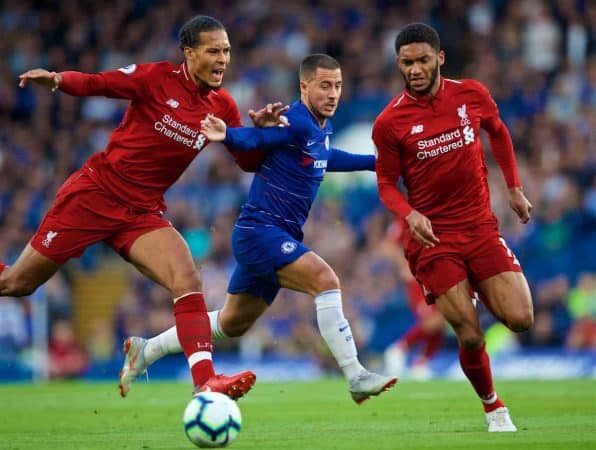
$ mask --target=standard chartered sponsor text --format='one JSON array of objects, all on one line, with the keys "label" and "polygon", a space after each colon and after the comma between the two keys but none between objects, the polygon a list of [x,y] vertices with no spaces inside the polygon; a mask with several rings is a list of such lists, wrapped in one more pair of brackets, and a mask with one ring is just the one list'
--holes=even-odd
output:
[{"label": "standard chartered sponsor text", "polygon": [[429,139],[425,139],[417,141],[417,146],[420,151],[415,154],[419,160],[422,160],[435,157],[440,155],[463,147],[464,143],[460,129],[456,129],[455,131],[443,133],[439,136]]},{"label": "standard chartered sponsor text", "polygon": [[184,124],[179,123],[166,113],[161,119],[161,121],[156,121],[154,124],[154,129],[160,133],[177,142],[179,142],[189,147],[193,147],[196,138],[199,134],[199,130],[194,130]]},{"label": "standard chartered sponsor text", "polygon": [[461,133],[459,128],[453,131],[441,134],[440,136],[429,139],[419,140],[417,144],[419,150],[423,150],[441,144],[451,141],[455,139],[461,138]]}]

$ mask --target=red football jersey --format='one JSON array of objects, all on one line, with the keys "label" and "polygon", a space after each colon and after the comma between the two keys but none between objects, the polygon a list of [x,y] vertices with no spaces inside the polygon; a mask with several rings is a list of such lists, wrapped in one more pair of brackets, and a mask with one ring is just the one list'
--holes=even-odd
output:
[{"label": "red football jersey", "polygon": [[94,180],[103,188],[134,209],[146,211],[165,211],[163,194],[178,178],[209,141],[200,132],[200,122],[209,112],[225,121],[229,127],[241,126],[240,113],[232,97],[223,89],[213,90],[199,89],[190,76],[185,63],[176,66],[166,61],[147,64],[132,65],[116,70],[92,74],[68,71],[61,73],[62,79],[60,90],[75,96],[102,96],[127,99],[131,101],[120,124],[112,133],[105,151],[90,156],[85,166]]},{"label": "red football jersey", "polygon": [[[519,185],[514,155],[509,134],[499,117],[497,106],[484,86],[475,80],[454,80],[441,78],[438,92],[432,98],[419,98],[406,91],[395,97],[377,118],[373,128],[373,138],[378,154],[376,168],[381,199],[390,210],[399,216],[406,217],[413,208],[428,217],[436,230],[492,223],[496,224],[496,219],[491,210],[485,159],[479,133],[481,127],[489,132],[493,149],[510,187]],[[397,188],[397,182],[401,175],[408,192],[407,201]]]}]

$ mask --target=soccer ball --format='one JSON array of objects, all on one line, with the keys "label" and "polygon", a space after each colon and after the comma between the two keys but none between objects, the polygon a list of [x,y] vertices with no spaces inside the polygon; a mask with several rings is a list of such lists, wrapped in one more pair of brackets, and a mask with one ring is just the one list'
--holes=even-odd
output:
[{"label": "soccer ball", "polygon": [[227,446],[236,438],[240,431],[241,423],[241,414],[236,402],[223,394],[215,392],[202,392],[195,396],[188,404],[184,412],[183,419],[185,432],[190,441],[199,447],[208,448]]}]

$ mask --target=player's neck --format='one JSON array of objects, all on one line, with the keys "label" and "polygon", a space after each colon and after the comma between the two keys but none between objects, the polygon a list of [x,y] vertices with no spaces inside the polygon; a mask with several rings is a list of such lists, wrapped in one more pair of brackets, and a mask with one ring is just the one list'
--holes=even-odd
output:
[{"label": "player's neck", "polygon": [[321,116],[314,113],[307,101],[305,101],[302,97],[301,99],[302,104],[307,108],[307,109],[320,126],[320,128],[324,128],[326,123],[327,118],[325,117],[321,117]]}]

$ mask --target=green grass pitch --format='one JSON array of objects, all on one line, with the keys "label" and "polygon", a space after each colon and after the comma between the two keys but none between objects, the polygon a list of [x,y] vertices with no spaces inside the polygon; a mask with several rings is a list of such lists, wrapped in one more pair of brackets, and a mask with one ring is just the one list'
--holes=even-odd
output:
[{"label": "green grass pitch", "polygon": [[[556,381],[497,381],[498,392],[507,403],[519,433],[487,434],[481,407],[470,386],[464,381],[401,382],[392,390],[359,406],[353,403],[342,380],[329,379],[312,382],[258,383],[250,394],[239,402],[243,417],[242,431],[230,449],[308,450],[393,449],[490,449],[507,450],[552,449],[563,450],[596,449],[596,381],[592,379]],[[127,450],[146,449],[195,449],[184,435],[181,417],[191,391],[190,385],[140,381],[135,385],[126,399],[119,398],[117,384],[70,382],[45,385],[0,385],[0,449],[20,450],[75,449]]]}]

